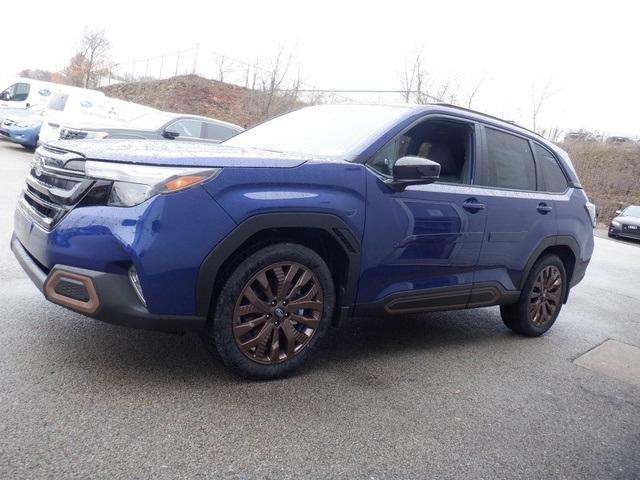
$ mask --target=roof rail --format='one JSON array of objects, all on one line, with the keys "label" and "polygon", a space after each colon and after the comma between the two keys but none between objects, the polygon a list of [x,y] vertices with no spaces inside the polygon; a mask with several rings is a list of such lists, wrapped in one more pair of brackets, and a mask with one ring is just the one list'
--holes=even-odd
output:
[{"label": "roof rail", "polygon": [[447,107],[457,109],[472,113],[489,118],[503,122],[511,124],[536,135],[539,137],[545,139],[540,134],[534,131],[522,126],[518,124],[513,121],[503,119],[499,117],[491,115],[471,109],[451,104],[444,102],[439,102],[435,103],[430,104],[432,105],[444,106]]}]

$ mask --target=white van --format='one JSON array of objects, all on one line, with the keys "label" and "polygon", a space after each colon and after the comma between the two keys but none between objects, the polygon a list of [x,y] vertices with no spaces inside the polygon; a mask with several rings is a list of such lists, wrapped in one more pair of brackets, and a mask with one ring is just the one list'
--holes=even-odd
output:
[{"label": "white van", "polygon": [[47,102],[52,94],[65,87],[64,85],[25,78],[18,77],[11,81],[6,85],[0,85],[0,109],[24,109],[40,105],[44,106]]},{"label": "white van", "polygon": [[40,143],[45,143],[59,139],[61,126],[81,123],[98,124],[105,126],[114,126],[123,124],[146,113],[157,111],[152,108],[137,104],[107,97],[102,92],[77,88],[70,91],[60,91],[52,95],[43,114],[43,121],[39,136]]}]

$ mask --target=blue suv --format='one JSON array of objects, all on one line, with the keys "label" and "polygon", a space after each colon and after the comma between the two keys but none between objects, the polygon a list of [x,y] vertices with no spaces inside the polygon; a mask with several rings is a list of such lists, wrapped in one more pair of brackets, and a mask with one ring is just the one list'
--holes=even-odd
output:
[{"label": "blue suv", "polygon": [[352,105],[309,107],[268,121],[218,145],[136,140],[66,141],[39,147],[16,210],[12,249],[24,269],[48,300],[91,317],[120,325],[169,331],[198,331],[217,349],[224,363],[242,376],[272,379],[290,372],[314,352],[330,325],[352,316],[397,315],[498,305],[507,328],[527,336],[540,336],[553,325],[572,288],[583,278],[593,250],[594,207],[588,200],[566,153],[533,132],[493,117],[447,105],[409,107]]}]

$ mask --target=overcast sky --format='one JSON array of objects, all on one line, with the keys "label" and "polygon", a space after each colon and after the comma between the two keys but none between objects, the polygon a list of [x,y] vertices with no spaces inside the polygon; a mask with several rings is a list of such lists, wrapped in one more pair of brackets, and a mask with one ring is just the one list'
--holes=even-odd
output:
[{"label": "overcast sky", "polygon": [[472,107],[531,126],[532,88],[539,92],[549,83],[553,95],[541,111],[539,124],[550,127],[597,129],[612,133],[640,135],[640,27],[640,2],[630,1],[479,1],[407,2],[400,0],[380,2],[315,1],[180,2],[117,0],[105,2],[33,0],[10,7],[14,14],[2,21],[3,48],[0,57],[0,76],[12,75],[24,68],[60,69],[67,63],[85,26],[105,27],[112,46],[111,55],[114,61],[123,62],[200,45],[200,52],[214,51],[249,60],[272,58],[280,45],[294,50],[307,87],[330,89],[400,89],[400,74],[407,59],[422,49],[425,69],[438,81],[452,80],[464,97],[476,82],[483,81]]}]

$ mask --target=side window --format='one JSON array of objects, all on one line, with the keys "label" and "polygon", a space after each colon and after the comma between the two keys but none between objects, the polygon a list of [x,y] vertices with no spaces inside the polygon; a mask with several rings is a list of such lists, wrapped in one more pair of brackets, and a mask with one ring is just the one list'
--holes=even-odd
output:
[{"label": "side window", "polygon": [[179,133],[179,136],[185,138],[201,138],[202,122],[198,120],[188,119],[184,119],[175,122],[166,129]]},{"label": "side window", "polygon": [[15,99],[15,95],[17,84],[13,84],[0,93],[0,100],[7,101],[14,101]]},{"label": "side window", "polygon": [[208,122],[204,122],[204,129],[203,138],[213,140],[217,140],[221,142],[230,138],[238,133],[236,130],[225,126],[213,123]]},{"label": "side window", "polygon": [[563,193],[567,188],[567,183],[566,178],[553,154],[543,147],[536,143],[535,146],[536,156],[538,163],[544,182],[544,189],[540,185],[538,189],[556,193]]},{"label": "side window", "polygon": [[497,187],[516,190],[523,190],[536,191],[536,179],[534,159],[528,140],[491,128],[485,127],[487,148],[487,157],[479,184],[484,186]]},{"label": "side window", "polygon": [[52,95],[48,103],[47,108],[53,110],[60,111],[64,111],[65,109],[68,98],[68,95],[63,93],[57,93]]},{"label": "side window", "polygon": [[370,167],[387,176],[391,176],[395,162],[398,158],[405,156],[418,156],[440,163],[441,169],[439,183],[446,183],[465,184],[469,183],[469,175],[472,156],[473,125],[461,122],[442,119],[432,119],[420,123],[389,142],[373,156],[369,163]]},{"label": "side window", "polygon": [[16,86],[14,97],[12,100],[17,101],[24,101],[28,98],[30,90],[30,85],[26,83],[17,83]]}]

